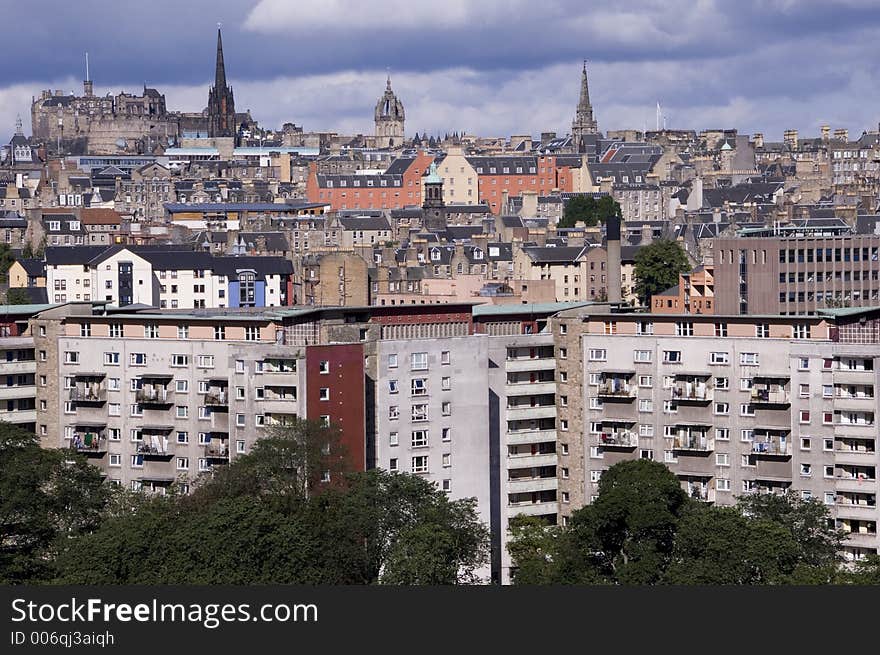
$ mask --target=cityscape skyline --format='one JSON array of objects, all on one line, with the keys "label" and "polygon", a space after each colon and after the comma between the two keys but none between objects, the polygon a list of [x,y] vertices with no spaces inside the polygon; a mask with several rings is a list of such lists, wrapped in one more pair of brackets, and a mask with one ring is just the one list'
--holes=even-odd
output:
[{"label": "cityscape skyline", "polygon": [[[130,32],[132,27],[114,23],[118,37],[107,39],[101,27],[113,21],[114,10],[94,1],[69,20],[81,21],[93,14],[93,41],[82,37],[88,27],[57,35],[58,47],[34,51],[38,38],[19,43],[16,36],[0,47],[19,54],[20,63],[0,76],[0,136],[12,135],[17,114],[26,119],[31,98],[43,88],[80,89],[87,49],[96,93],[135,91],[145,82],[165,94],[170,108],[191,111],[203,110],[210,79],[215,22],[223,21],[230,83],[236,90],[240,109],[249,109],[262,126],[275,128],[292,121],[308,130],[369,133],[372,107],[390,69],[395,90],[408,108],[408,137],[417,131],[438,134],[455,131],[496,136],[547,131],[566,133],[577,97],[580,61],[588,58],[593,105],[602,130],[654,128],[656,102],[661,102],[670,129],[736,128],[745,133],[759,132],[776,141],[787,128],[814,135],[823,123],[855,133],[875,129],[880,118],[877,70],[870,55],[880,26],[880,12],[864,1],[831,3],[836,18],[829,24],[829,9],[818,3],[778,3],[758,19],[750,3],[733,13],[704,2],[674,26],[646,2],[641,13],[615,14],[603,6],[562,21],[563,3],[554,3],[546,18],[535,18],[535,32],[523,40],[497,36],[509,22],[491,3],[478,14],[469,3],[456,3],[452,16],[431,24],[432,8],[414,7],[409,18],[392,17],[384,28],[365,18],[361,33],[343,21],[335,28],[327,25],[344,2],[319,15],[311,13],[307,2],[292,16],[274,2],[259,2],[247,7],[189,5],[176,13],[187,28],[185,36],[172,24],[158,47],[155,36]],[[406,20],[425,20],[437,36],[406,56]],[[297,20],[302,37],[294,59],[277,32]],[[475,29],[470,22],[480,23],[489,41],[479,53],[459,42]],[[605,24],[608,33],[585,46],[570,27],[560,28],[558,22],[579,24],[588,36]],[[537,27],[552,25],[560,30],[558,41],[550,43]],[[310,29],[321,29],[324,47],[311,48]],[[362,48],[371,30],[384,38],[375,48]],[[728,42],[737,35],[743,37],[737,50]],[[45,30],[65,15],[56,11]],[[501,29],[487,29],[491,20]],[[157,14],[167,6],[154,4]]]}]

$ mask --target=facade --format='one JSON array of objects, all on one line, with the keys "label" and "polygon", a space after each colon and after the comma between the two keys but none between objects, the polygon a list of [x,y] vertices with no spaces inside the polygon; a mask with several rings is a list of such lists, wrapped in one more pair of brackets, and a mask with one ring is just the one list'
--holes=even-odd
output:
[{"label": "facade", "polygon": [[701,265],[689,273],[679,275],[679,284],[659,294],[652,296],[650,300],[651,312],[661,314],[715,314],[715,301],[713,267]]},{"label": "facade", "polygon": [[559,484],[560,522],[565,523],[573,510],[593,501],[603,470],[624,459],[645,458],[663,462],[676,474],[690,497],[727,506],[743,493],[780,493],[791,489],[806,497],[823,499],[840,527],[849,532],[845,555],[854,560],[877,550],[876,515],[876,359],[880,354],[875,323],[868,331],[841,333],[828,317],[782,317],[619,315],[559,315],[552,326],[557,339]]},{"label": "facade", "polygon": [[729,314],[811,314],[839,307],[877,306],[880,302],[880,264],[877,259],[880,248],[880,235],[814,236],[816,235],[793,235],[789,237],[756,238],[751,236],[714,239],[713,254],[717,312]]}]

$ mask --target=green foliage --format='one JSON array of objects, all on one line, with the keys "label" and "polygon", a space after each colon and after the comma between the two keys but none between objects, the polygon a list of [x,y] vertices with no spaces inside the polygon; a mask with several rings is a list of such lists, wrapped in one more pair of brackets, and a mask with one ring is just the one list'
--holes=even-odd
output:
[{"label": "green foliage", "polygon": [[605,222],[609,217],[614,216],[622,217],[622,212],[618,203],[609,195],[601,196],[598,200],[592,196],[575,195],[571,197],[565,202],[563,216],[556,227],[563,228],[572,228],[579,221],[584,222],[588,228]]},{"label": "green foliage", "polygon": [[643,459],[615,464],[602,475],[597,501],[573,513],[567,527],[546,528],[534,519],[518,518],[511,522],[512,538],[508,545],[516,573],[513,581],[518,584],[613,584],[617,585],[788,584],[870,583],[880,581],[880,558],[866,560],[852,571],[841,568],[839,556],[841,533],[831,527],[825,505],[789,494],[784,496],[751,496],[740,499],[736,507],[716,507],[687,498],[676,476],[661,464]]},{"label": "green foliage", "polygon": [[110,497],[110,490],[102,481],[99,471],[87,463],[84,458],[70,451],[42,449],[34,435],[8,423],[0,423],[0,583],[41,582],[51,577],[53,559],[59,545],[96,527]]},{"label": "green foliage", "polygon": [[450,501],[445,493],[418,476],[394,475],[380,471],[330,475],[335,484],[320,483],[322,472],[345,464],[345,457],[338,445],[338,432],[303,420],[258,442],[250,454],[237,458],[225,469],[203,480],[192,495],[151,498],[128,496],[93,533],[68,541],[58,561],[58,583],[77,584],[452,584],[473,582],[475,572],[488,558],[488,532],[477,518],[474,499]]},{"label": "green foliage", "polygon": [[689,272],[691,268],[687,255],[676,242],[666,239],[661,239],[639,249],[635,257],[635,269],[634,273],[636,280],[635,291],[641,303],[645,305],[649,303],[652,296],[678,284],[680,274]]},{"label": "green foliage", "polygon": [[22,288],[17,287],[13,287],[8,289],[5,300],[7,305],[22,305],[30,303],[30,299],[26,291]]},{"label": "green foliage", "polygon": [[15,256],[9,244],[5,243],[0,243],[0,282],[6,282],[8,279],[8,273],[9,269],[15,260]]}]

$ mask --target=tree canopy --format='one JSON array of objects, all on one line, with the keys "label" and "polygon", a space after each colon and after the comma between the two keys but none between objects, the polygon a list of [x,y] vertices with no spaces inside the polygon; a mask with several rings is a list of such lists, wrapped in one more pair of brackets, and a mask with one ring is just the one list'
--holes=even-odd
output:
[{"label": "tree canopy", "polygon": [[842,567],[840,552],[842,533],[830,526],[827,508],[817,500],[803,499],[792,493],[784,495],[751,495],[740,498],[734,507],[717,507],[688,498],[675,475],[659,462],[636,460],[613,465],[601,477],[597,501],[574,512],[566,527],[549,527],[532,518],[519,517],[511,522],[511,540],[507,546],[514,563],[514,581],[518,584],[612,584],[616,585],[791,584],[865,583],[880,580],[880,558],[866,560],[853,570]]},{"label": "tree canopy", "polygon": [[11,305],[22,305],[30,303],[30,298],[25,290],[19,287],[12,287],[7,290],[5,300],[6,304]]},{"label": "tree canopy", "polygon": [[[456,584],[473,582],[488,556],[488,530],[478,519],[474,499],[450,501],[446,494],[421,477],[375,470],[360,474],[343,471],[344,453],[338,446],[337,431],[302,420],[257,442],[253,450],[204,480],[191,494],[154,497],[129,495],[125,510],[110,513],[95,531],[67,541],[57,561],[57,582],[71,584]],[[329,484],[323,474],[331,470]]]},{"label": "tree canopy", "polygon": [[621,207],[610,195],[604,195],[597,199],[590,195],[577,195],[571,197],[565,202],[563,216],[556,227],[563,228],[572,228],[579,221],[584,222],[589,228],[605,222],[609,217],[614,216],[622,217]]},{"label": "tree canopy", "polygon": [[635,258],[635,269],[634,273],[636,280],[635,291],[641,303],[646,306],[649,302],[652,296],[678,284],[680,274],[690,272],[691,266],[684,250],[674,241],[666,239],[661,239],[638,249]]}]

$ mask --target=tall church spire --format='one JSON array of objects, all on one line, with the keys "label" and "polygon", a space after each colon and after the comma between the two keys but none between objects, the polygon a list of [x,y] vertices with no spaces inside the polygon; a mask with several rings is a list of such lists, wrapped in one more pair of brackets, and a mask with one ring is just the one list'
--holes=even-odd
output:
[{"label": "tall church spire", "polygon": [[597,122],[594,117],[593,110],[590,100],[587,71],[587,63],[585,59],[583,65],[581,82],[580,95],[575,117],[572,124],[572,135],[573,145],[579,149],[581,140],[585,135],[598,134],[598,129]]},{"label": "tall church spire", "polygon": [[221,28],[218,25],[216,56],[215,81],[215,89],[221,89],[226,87],[226,78],[222,44]]},{"label": "tall church spire", "polygon": [[233,92],[227,83],[222,45],[222,38],[220,26],[218,24],[215,74],[215,85],[209,90],[208,107],[208,137],[235,137],[237,133]]}]

